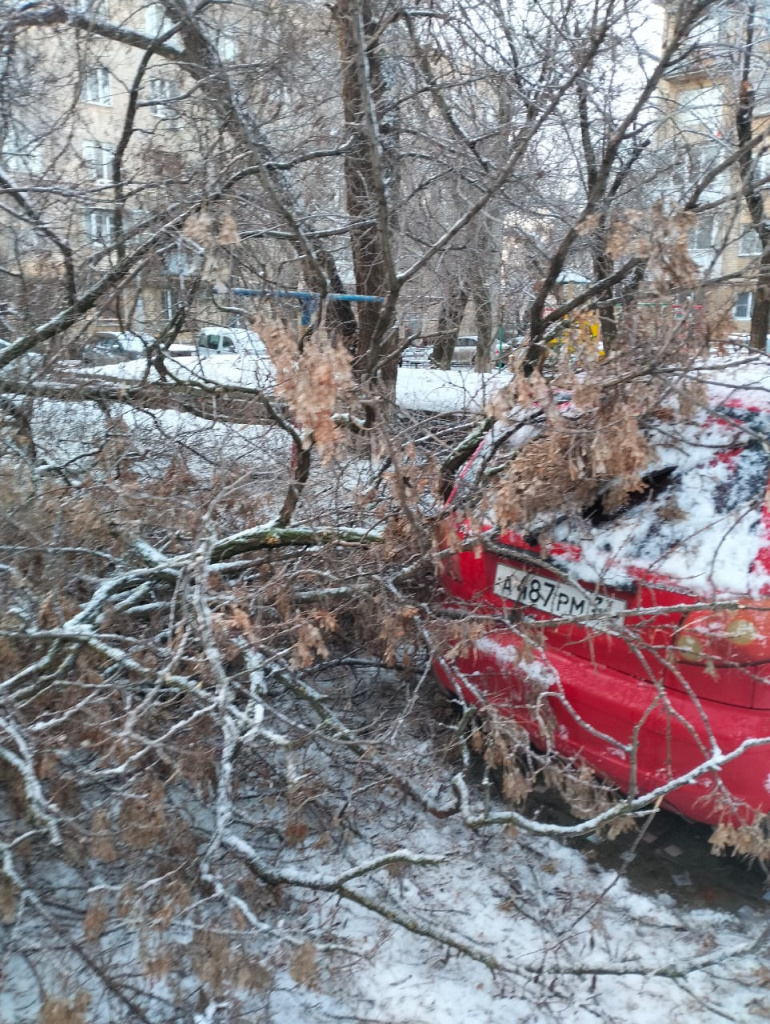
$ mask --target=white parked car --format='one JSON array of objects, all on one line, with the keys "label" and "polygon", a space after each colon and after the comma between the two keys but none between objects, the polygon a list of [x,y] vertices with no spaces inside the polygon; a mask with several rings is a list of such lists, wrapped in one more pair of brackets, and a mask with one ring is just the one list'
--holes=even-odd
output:
[{"label": "white parked car", "polygon": [[202,359],[213,354],[248,354],[262,356],[266,355],[266,348],[258,333],[244,328],[237,328],[215,327],[201,328],[196,341],[198,353]]}]

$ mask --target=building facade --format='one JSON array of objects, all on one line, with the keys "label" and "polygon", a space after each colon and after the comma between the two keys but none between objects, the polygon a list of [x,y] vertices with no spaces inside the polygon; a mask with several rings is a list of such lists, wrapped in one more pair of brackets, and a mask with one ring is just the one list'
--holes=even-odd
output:
[{"label": "building facade", "polygon": [[[101,32],[93,32],[82,24],[42,26],[25,32],[14,60],[5,64],[0,102],[0,181],[5,197],[0,214],[0,263],[6,269],[0,280],[0,336],[39,321],[51,307],[54,292],[83,292],[152,234],[158,241],[117,288],[95,307],[83,329],[87,333],[107,327],[159,334],[195,287],[203,267],[205,246],[183,227],[163,233],[163,227],[192,195],[203,193],[222,167],[222,135],[176,61]],[[81,0],[72,5],[83,16],[175,46],[160,5],[126,0]],[[220,25],[213,31],[223,63],[237,60],[240,46],[237,26]]]},{"label": "building facade", "polygon": [[[662,84],[660,151],[670,162],[671,191],[678,203],[691,212],[687,243],[689,257],[697,267],[700,286],[693,291],[694,301],[709,309],[723,327],[721,333],[746,337],[750,326],[762,243],[745,198],[746,187],[753,187],[765,206],[770,219],[770,3],[764,0],[751,3],[722,1],[713,3],[691,33],[686,51]],[[737,119],[746,90],[750,88],[753,105],[750,127],[752,145],[741,144]],[[677,4],[666,4],[664,40],[670,37],[678,8]]]}]

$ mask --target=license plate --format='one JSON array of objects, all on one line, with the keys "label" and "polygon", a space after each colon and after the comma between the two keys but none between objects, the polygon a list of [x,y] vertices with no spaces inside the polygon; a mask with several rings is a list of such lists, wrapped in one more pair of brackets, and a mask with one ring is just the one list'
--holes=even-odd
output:
[{"label": "license plate", "polygon": [[626,606],[623,601],[586,591],[578,587],[502,564],[497,564],[493,592],[505,600],[531,607],[558,616],[580,616],[623,612]]}]

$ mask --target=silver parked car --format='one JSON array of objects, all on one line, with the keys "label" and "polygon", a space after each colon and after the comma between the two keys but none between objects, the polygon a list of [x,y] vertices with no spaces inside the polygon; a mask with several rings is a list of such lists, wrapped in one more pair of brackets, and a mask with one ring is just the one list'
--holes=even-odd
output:
[{"label": "silver parked car", "polygon": [[96,334],[85,346],[82,353],[82,360],[92,365],[104,365],[120,363],[140,358],[145,355],[149,347],[155,343],[155,338],[148,334],[128,331],[124,332],[103,331]]}]

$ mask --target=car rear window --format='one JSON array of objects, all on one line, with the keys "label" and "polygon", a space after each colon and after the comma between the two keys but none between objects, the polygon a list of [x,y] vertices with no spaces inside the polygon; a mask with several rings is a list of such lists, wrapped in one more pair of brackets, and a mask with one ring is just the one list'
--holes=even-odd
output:
[{"label": "car rear window", "polygon": [[579,544],[580,564],[571,569],[587,580],[623,584],[633,568],[665,576],[699,592],[748,593],[751,589],[751,569],[762,542],[758,530],[770,469],[770,432],[766,414],[720,409],[688,424],[658,425],[648,433],[657,457],[643,478],[646,487],[610,512],[595,505],[580,517],[564,518],[551,529],[553,540]]},{"label": "car rear window", "polygon": [[[716,593],[747,594],[761,585],[751,571],[763,540],[758,529],[770,471],[770,412],[724,406],[696,414],[689,422],[657,420],[643,430],[655,456],[643,476],[644,488],[627,496],[620,504],[604,507],[610,487],[592,506],[581,511],[545,510],[530,522],[515,524],[533,541],[569,546],[569,560],[564,555],[564,568],[583,581],[625,586],[646,572],[669,578],[687,590],[712,596]],[[484,440],[451,496],[452,505],[471,513],[516,452],[543,432],[543,416],[530,413],[496,426]]]}]

